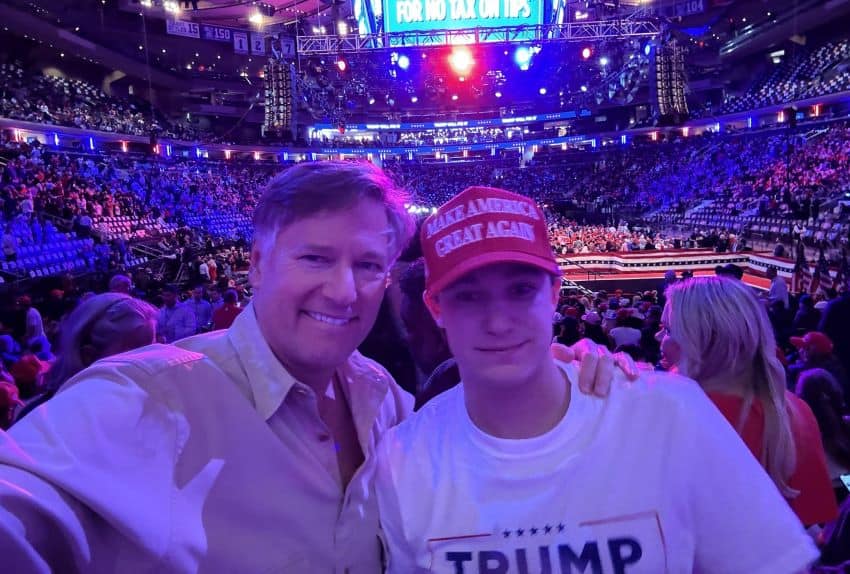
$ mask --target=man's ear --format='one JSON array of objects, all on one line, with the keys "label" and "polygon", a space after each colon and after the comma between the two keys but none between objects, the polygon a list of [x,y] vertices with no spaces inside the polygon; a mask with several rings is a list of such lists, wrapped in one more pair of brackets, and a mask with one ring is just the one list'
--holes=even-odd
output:
[{"label": "man's ear", "polygon": [[424,303],[438,327],[443,328],[443,325],[439,301],[437,296],[426,290],[423,293],[422,297]]},{"label": "man's ear", "polygon": [[552,282],[552,286],[551,295],[553,304],[557,307],[558,303],[560,302],[561,280],[561,275],[553,276]]},{"label": "man's ear", "polygon": [[260,287],[262,280],[262,275],[260,270],[260,266],[263,256],[262,241],[258,239],[253,242],[250,253],[249,272],[248,276],[250,285],[254,288]]}]

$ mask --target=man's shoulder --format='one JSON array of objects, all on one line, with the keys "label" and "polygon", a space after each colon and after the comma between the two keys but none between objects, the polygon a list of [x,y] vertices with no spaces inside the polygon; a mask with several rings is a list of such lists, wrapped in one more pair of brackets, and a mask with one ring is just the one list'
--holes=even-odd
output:
[{"label": "man's shoulder", "polygon": [[67,391],[75,390],[71,395],[83,400],[90,400],[94,396],[103,396],[107,389],[111,389],[110,395],[117,400],[126,401],[140,391],[145,395],[171,394],[175,385],[185,381],[207,380],[221,371],[216,361],[205,354],[175,345],[161,344],[153,344],[99,360],[70,379],[62,386],[56,398],[65,395]]},{"label": "man's shoulder", "polygon": [[452,434],[453,422],[458,412],[454,407],[457,401],[462,399],[462,383],[435,397],[427,403],[418,411],[412,414],[386,434],[384,448],[388,451],[396,451],[408,453],[414,453],[414,447],[426,447],[430,444],[445,444],[444,439],[446,434]]},{"label": "man's shoulder", "polygon": [[355,385],[365,384],[373,389],[386,390],[382,400],[381,412],[379,415],[381,424],[385,429],[393,427],[406,418],[412,410],[414,400],[410,394],[399,386],[387,369],[375,360],[366,357],[356,350],[348,358],[343,368],[343,372],[353,380]]},{"label": "man's shoulder", "polygon": [[346,366],[352,375],[369,378],[373,380],[394,381],[394,380],[385,367],[376,361],[363,355],[363,354],[356,350],[349,356],[346,362]]},{"label": "man's shoulder", "polygon": [[677,412],[688,412],[710,406],[710,401],[700,386],[693,380],[680,375],[661,371],[647,371],[641,373],[638,379],[634,381],[628,381],[622,373],[618,373],[612,385],[609,400],[625,404],[626,408],[632,410],[655,410],[660,409],[669,414]]}]

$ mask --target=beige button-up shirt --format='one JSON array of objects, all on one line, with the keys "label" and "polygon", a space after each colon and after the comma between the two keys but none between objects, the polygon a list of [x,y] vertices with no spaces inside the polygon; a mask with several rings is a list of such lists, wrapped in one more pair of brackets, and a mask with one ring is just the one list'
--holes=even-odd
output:
[{"label": "beige button-up shirt", "polygon": [[380,366],[355,352],[337,373],[348,399],[365,461],[344,490],[341,483],[333,439],[319,416],[316,397],[310,388],[294,380],[275,358],[260,331],[251,306],[238,317],[230,329],[187,338],[175,346],[155,345],[100,361],[67,383],[55,398],[33,412],[0,438],[0,572],[118,572],[297,573],[377,574],[382,569],[373,479],[376,445],[384,432],[408,415],[413,401]]}]

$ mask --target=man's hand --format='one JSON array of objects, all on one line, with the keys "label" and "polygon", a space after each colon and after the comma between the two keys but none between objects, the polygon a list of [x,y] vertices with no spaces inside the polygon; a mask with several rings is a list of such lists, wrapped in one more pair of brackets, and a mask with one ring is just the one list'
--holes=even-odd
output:
[{"label": "man's hand", "polygon": [[615,367],[619,367],[630,381],[636,380],[640,374],[640,369],[634,360],[626,353],[612,354],[605,346],[595,343],[589,339],[583,339],[571,347],[558,344],[553,344],[551,348],[553,357],[563,362],[580,361],[579,380],[579,388],[584,393],[604,397],[610,393],[610,387],[615,375]]}]

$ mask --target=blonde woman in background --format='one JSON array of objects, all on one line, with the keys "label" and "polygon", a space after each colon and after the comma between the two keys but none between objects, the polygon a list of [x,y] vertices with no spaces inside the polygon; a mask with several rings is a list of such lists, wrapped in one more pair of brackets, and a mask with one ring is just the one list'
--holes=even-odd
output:
[{"label": "blonde woman in background", "polygon": [[677,359],[676,372],[697,381],[749,447],[805,526],[825,523],[837,517],[837,505],[826,468],[825,455],[816,421],[809,407],[787,390],[784,370],[776,355],[775,337],[764,306],[744,282],[723,277],[700,277],[671,285],[666,291],[667,302],[662,315],[662,347]]},{"label": "blonde woman in background", "polygon": [[65,382],[97,360],[154,343],[156,339],[157,309],[145,302],[123,293],[113,292],[95,295],[83,301],[60,325],[59,348],[57,358],[47,375],[46,391],[27,405],[18,416],[18,420],[52,397]]}]

